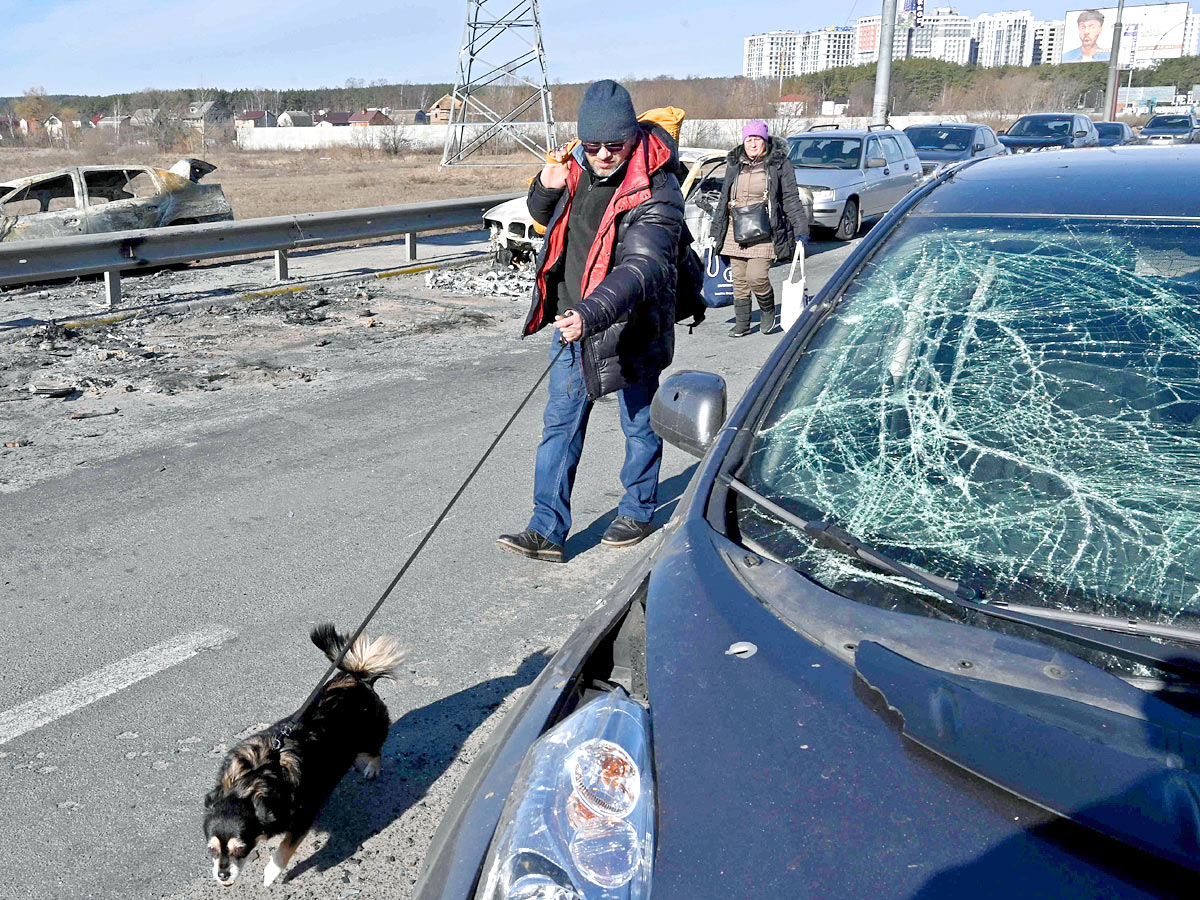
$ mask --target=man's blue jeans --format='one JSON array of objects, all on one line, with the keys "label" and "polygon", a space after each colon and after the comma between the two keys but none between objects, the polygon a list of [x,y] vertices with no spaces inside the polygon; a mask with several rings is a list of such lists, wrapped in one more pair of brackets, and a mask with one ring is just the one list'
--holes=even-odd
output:
[{"label": "man's blue jeans", "polygon": [[[580,343],[572,342],[565,347],[552,366],[549,376],[549,397],[544,415],[544,430],[536,455],[534,482],[534,511],[528,527],[555,544],[563,545],[571,525],[570,498],[593,402],[588,399],[582,368]],[[656,508],[658,483],[663,447],[662,440],[650,428],[650,405],[659,382],[656,378],[618,391],[621,426],[625,436],[625,459],[619,475],[626,492],[618,505],[618,513],[641,522],[649,522]],[[549,353],[552,359],[559,349],[556,331]]]}]

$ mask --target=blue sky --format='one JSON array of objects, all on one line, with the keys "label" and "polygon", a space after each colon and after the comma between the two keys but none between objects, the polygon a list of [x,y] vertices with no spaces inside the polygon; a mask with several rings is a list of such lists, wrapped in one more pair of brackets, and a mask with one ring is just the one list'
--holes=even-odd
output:
[{"label": "blue sky", "polygon": [[[4,21],[5,47],[0,65],[0,95],[16,95],[35,84],[52,93],[104,94],[135,91],[149,87],[308,87],[341,85],[348,79],[400,81],[453,81],[467,7],[466,0],[101,0],[0,0],[0,21]],[[539,0],[551,80],[580,81],[603,77],[717,75],[740,74],[744,35],[777,28],[802,30],[846,23],[879,11],[880,0],[804,0],[785,2],[758,0]],[[975,1],[950,4],[965,14],[1029,7],[1039,18],[1061,17],[1066,8],[1060,0],[1038,0],[1025,4]],[[516,0],[488,0],[504,13]]]}]

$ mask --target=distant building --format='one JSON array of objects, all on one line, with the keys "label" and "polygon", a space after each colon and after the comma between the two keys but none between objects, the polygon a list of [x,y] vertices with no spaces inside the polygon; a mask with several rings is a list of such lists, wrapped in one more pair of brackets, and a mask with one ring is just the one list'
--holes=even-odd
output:
[{"label": "distant building", "polygon": [[314,118],[314,125],[321,127],[341,127],[349,125],[352,113],[348,112],[320,110]]},{"label": "distant building", "polygon": [[1047,21],[1035,21],[1033,27],[1033,47],[1031,57],[1031,65],[1057,65],[1062,63],[1063,44],[1065,33],[1065,20],[1049,20]]},{"label": "distant building", "polygon": [[1200,15],[1192,12],[1189,6],[1189,11],[1185,21],[1183,37],[1182,55],[1187,56],[1197,55],[1200,50]]},{"label": "distant building", "polygon": [[234,124],[236,128],[271,127],[275,127],[277,122],[276,116],[269,111],[259,110],[247,110],[234,117]]},{"label": "distant building", "polygon": [[395,123],[391,118],[378,109],[365,109],[350,116],[349,123],[351,127],[378,126],[383,126],[394,125]]},{"label": "distant building", "polygon": [[96,124],[98,128],[108,128],[116,130],[130,126],[131,122],[131,116],[127,115],[109,115],[101,118]]},{"label": "distant building", "polygon": [[463,103],[462,99],[454,99],[451,94],[447,92],[430,107],[426,111],[429,123],[450,123],[452,108],[456,111],[462,108]]},{"label": "distant building", "polygon": [[917,25],[910,18],[901,24],[907,46],[906,58],[923,59],[936,59],[964,65],[968,62],[971,39],[971,19],[952,8],[942,7],[926,13]]},{"label": "distant building", "polygon": [[807,114],[809,104],[813,102],[812,98],[801,94],[787,94],[781,96],[776,104],[776,115],[780,117],[793,116],[803,116]]},{"label": "distant building", "polygon": [[136,128],[148,128],[154,125],[160,114],[160,108],[142,108],[135,109],[130,118],[130,124]]},{"label": "distant building", "polygon": [[197,130],[201,130],[210,125],[228,124],[230,118],[228,112],[218,107],[215,101],[189,101],[186,111],[181,112],[181,119],[189,126]]},{"label": "distant building", "polygon": [[[882,15],[873,15],[857,19],[854,28],[855,37],[853,65],[865,65],[877,63],[879,54],[879,44],[882,21]],[[893,59],[904,59],[907,55],[908,34],[907,28],[903,23],[904,12],[901,4],[897,4],[897,20],[893,37]]]},{"label": "distant building", "polygon": [[745,37],[744,42],[743,75],[751,78],[791,76],[796,73],[796,52],[800,34],[794,31],[772,31]]},{"label": "distant building", "polygon": [[313,118],[309,113],[303,111],[293,110],[283,112],[279,115],[276,123],[277,127],[313,127],[314,123]]},{"label": "distant building", "polygon": [[831,27],[823,30],[804,33],[797,36],[795,55],[795,71],[790,74],[803,75],[853,65],[855,42],[855,30],[849,27]]},{"label": "distant building", "polygon": [[981,67],[1016,66],[1030,66],[1033,52],[1034,20],[1030,10],[1023,10],[980,15],[972,21],[972,39],[977,43],[976,62]]}]

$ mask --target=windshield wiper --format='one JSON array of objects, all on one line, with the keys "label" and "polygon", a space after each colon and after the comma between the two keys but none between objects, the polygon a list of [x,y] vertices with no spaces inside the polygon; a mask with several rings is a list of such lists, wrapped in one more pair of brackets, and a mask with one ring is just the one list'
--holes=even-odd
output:
[{"label": "windshield wiper", "polygon": [[983,595],[971,586],[935,575],[908,565],[865,543],[836,525],[826,521],[807,522],[734,478],[728,478],[731,489],[781,520],[802,530],[820,546],[846,555],[877,571],[907,579],[927,588],[957,607],[1001,620],[1016,623],[1136,662],[1195,677],[1200,676],[1200,652],[1186,648],[1159,644],[1148,638],[1153,637],[1200,646],[1200,631],[1142,622],[1138,620],[1072,612],[1007,603],[1001,600],[983,601]]}]

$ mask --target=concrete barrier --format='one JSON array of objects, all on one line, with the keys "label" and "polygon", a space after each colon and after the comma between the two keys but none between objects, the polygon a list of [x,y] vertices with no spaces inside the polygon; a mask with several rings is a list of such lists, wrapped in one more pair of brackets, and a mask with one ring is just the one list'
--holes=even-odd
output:
[{"label": "concrete barrier", "polygon": [[[292,128],[242,128],[237,130],[237,143],[242,149],[252,151],[274,151],[355,148],[379,150],[397,147],[421,150],[439,150],[443,148],[449,126],[444,124],[425,125],[363,126]],[[738,119],[685,119],[681,133],[681,144],[685,146],[731,147],[740,142],[741,128],[750,118]],[[785,136],[798,133],[815,124],[837,124],[843,128],[865,128],[871,121],[869,117],[786,117],[767,120],[771,133]],[[924,123],[969,121],[965,115],[894,116],[890,123],[897,128]],[[558,122],[556,128],[559,141],[566,142],[575,132],[575,122]],[[524,130],[537,141],[541,139],[541,123],[527,123]]]}]

